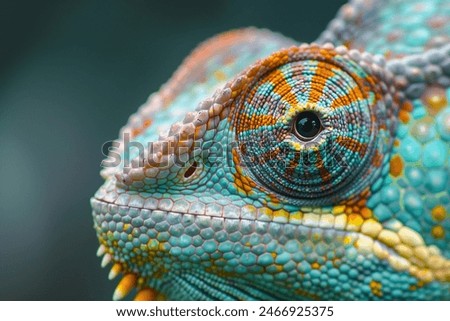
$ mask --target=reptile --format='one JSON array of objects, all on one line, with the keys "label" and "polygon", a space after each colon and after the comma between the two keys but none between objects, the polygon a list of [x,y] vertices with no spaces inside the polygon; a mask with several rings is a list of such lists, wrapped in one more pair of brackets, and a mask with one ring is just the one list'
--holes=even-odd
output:
[{"label": "reptile", "polygon": [[122,275],[113,296],[114,301],[129,297],[142,300],[450,300],[450,226],[448,215],[450,208],[449,148],[450,144],[450,2],[442,0],[381,1],[355,0],[345,4],[314,43],[301,43],[271,31],[249,28],[226,32],[200,44],[182,64],[170,80],[131,116],[111,148],[100,172],[105,181],[91,199],[94,226],[100,245],[97,254],[102,257],[102,267],[112,264],[109,279]]}]

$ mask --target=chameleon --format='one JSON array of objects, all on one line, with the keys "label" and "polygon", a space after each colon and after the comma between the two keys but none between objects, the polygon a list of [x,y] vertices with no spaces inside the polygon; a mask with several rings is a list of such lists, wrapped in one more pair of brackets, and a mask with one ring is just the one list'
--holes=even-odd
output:
[{"label": "chameleon", "polygon": [[410,1],[353,0],[344,5],[314,43],[301,43],[265,29],[248,28],[225,32],[202,43],[185,60],[169,81],[131,116],[111,148],[100,175],[106,180],[91,199],[94,228],[100,244],[97,254],[102,257],[102,268],[110,264],[109,280],[121,275],[112,299],[165,300],[450,300],[450,180],[449,176],[450,114],[450,3],[444,0]]}]

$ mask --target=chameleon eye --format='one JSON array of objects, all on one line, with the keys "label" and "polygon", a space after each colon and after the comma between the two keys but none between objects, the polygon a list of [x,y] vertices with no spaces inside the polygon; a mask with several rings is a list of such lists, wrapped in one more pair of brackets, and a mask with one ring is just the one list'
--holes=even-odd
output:
[{"label": "chameleon eye", "polygon": [[323,127],[320,119],[316,113],[309,111],[305,111],[298,114],[294,122],[294,132],[297,137],[301,140],[306,142],[311,140],[318,136],[318,135],[323,129]]},{"label": "chameleon eye", "polygon": [[278,52],[249,70],[246,80],[246,85],[239,93],[233,103],[232,123],[238,147],[236,152],[243,170],[260,188],[277,195],[292,204],[321,206],[333,204],[352,197],[371,186],[380,175],[393,143],[393,134],[396,124],[395,114],[398,107],[393,95],[390,75],[369,55],[364,56],[364,60],[354,52],[350,55],[346,48],[311,45]]}]

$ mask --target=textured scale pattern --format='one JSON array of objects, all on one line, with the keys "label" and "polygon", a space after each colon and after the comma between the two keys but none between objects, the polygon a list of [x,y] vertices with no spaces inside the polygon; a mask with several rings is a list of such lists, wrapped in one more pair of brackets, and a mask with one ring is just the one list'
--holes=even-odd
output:
[{"label": "textured scale pattern", "polygon": [[100,244],[98,252],[104,266],[112,263],[109,279],[123,275],[112,298],[121,299],[133,292],[136,300],[300,300],[304,299],[391,300],[450,300],[450,163],[450,4],[446,1],[353,0],[344,6],[314,44],[302,44],[269,31],[249,28],[225,33],[203,43],[187,58],[169,81],[129,118],[106,162],[120,157],[120,161],[101,170],[105,182],[92,199],[94,225]]}]

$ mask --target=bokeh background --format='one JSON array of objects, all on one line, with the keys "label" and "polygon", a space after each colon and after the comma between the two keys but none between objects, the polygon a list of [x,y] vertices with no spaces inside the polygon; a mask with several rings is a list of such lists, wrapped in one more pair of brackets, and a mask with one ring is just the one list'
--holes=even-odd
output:
[{"label": "bokeh background", "polygon": [[256,26],[278,31],[299,41],[313,42],[344,2],[335,0],[297,1],[182,1],[110,0],[4,1],[0,1],[0,300],[110,300],[117,281],[107,281],[108,269],[100,269],[100,259],[94,256],[98,245],[92,225],[89,199],[102,182],[99,173],[102,158],[101,147],[104,142],[116,138],[119,128],[124,125],[129,115],[168,79],[180,63],[198,43],[222,31],[245,26]]}]

